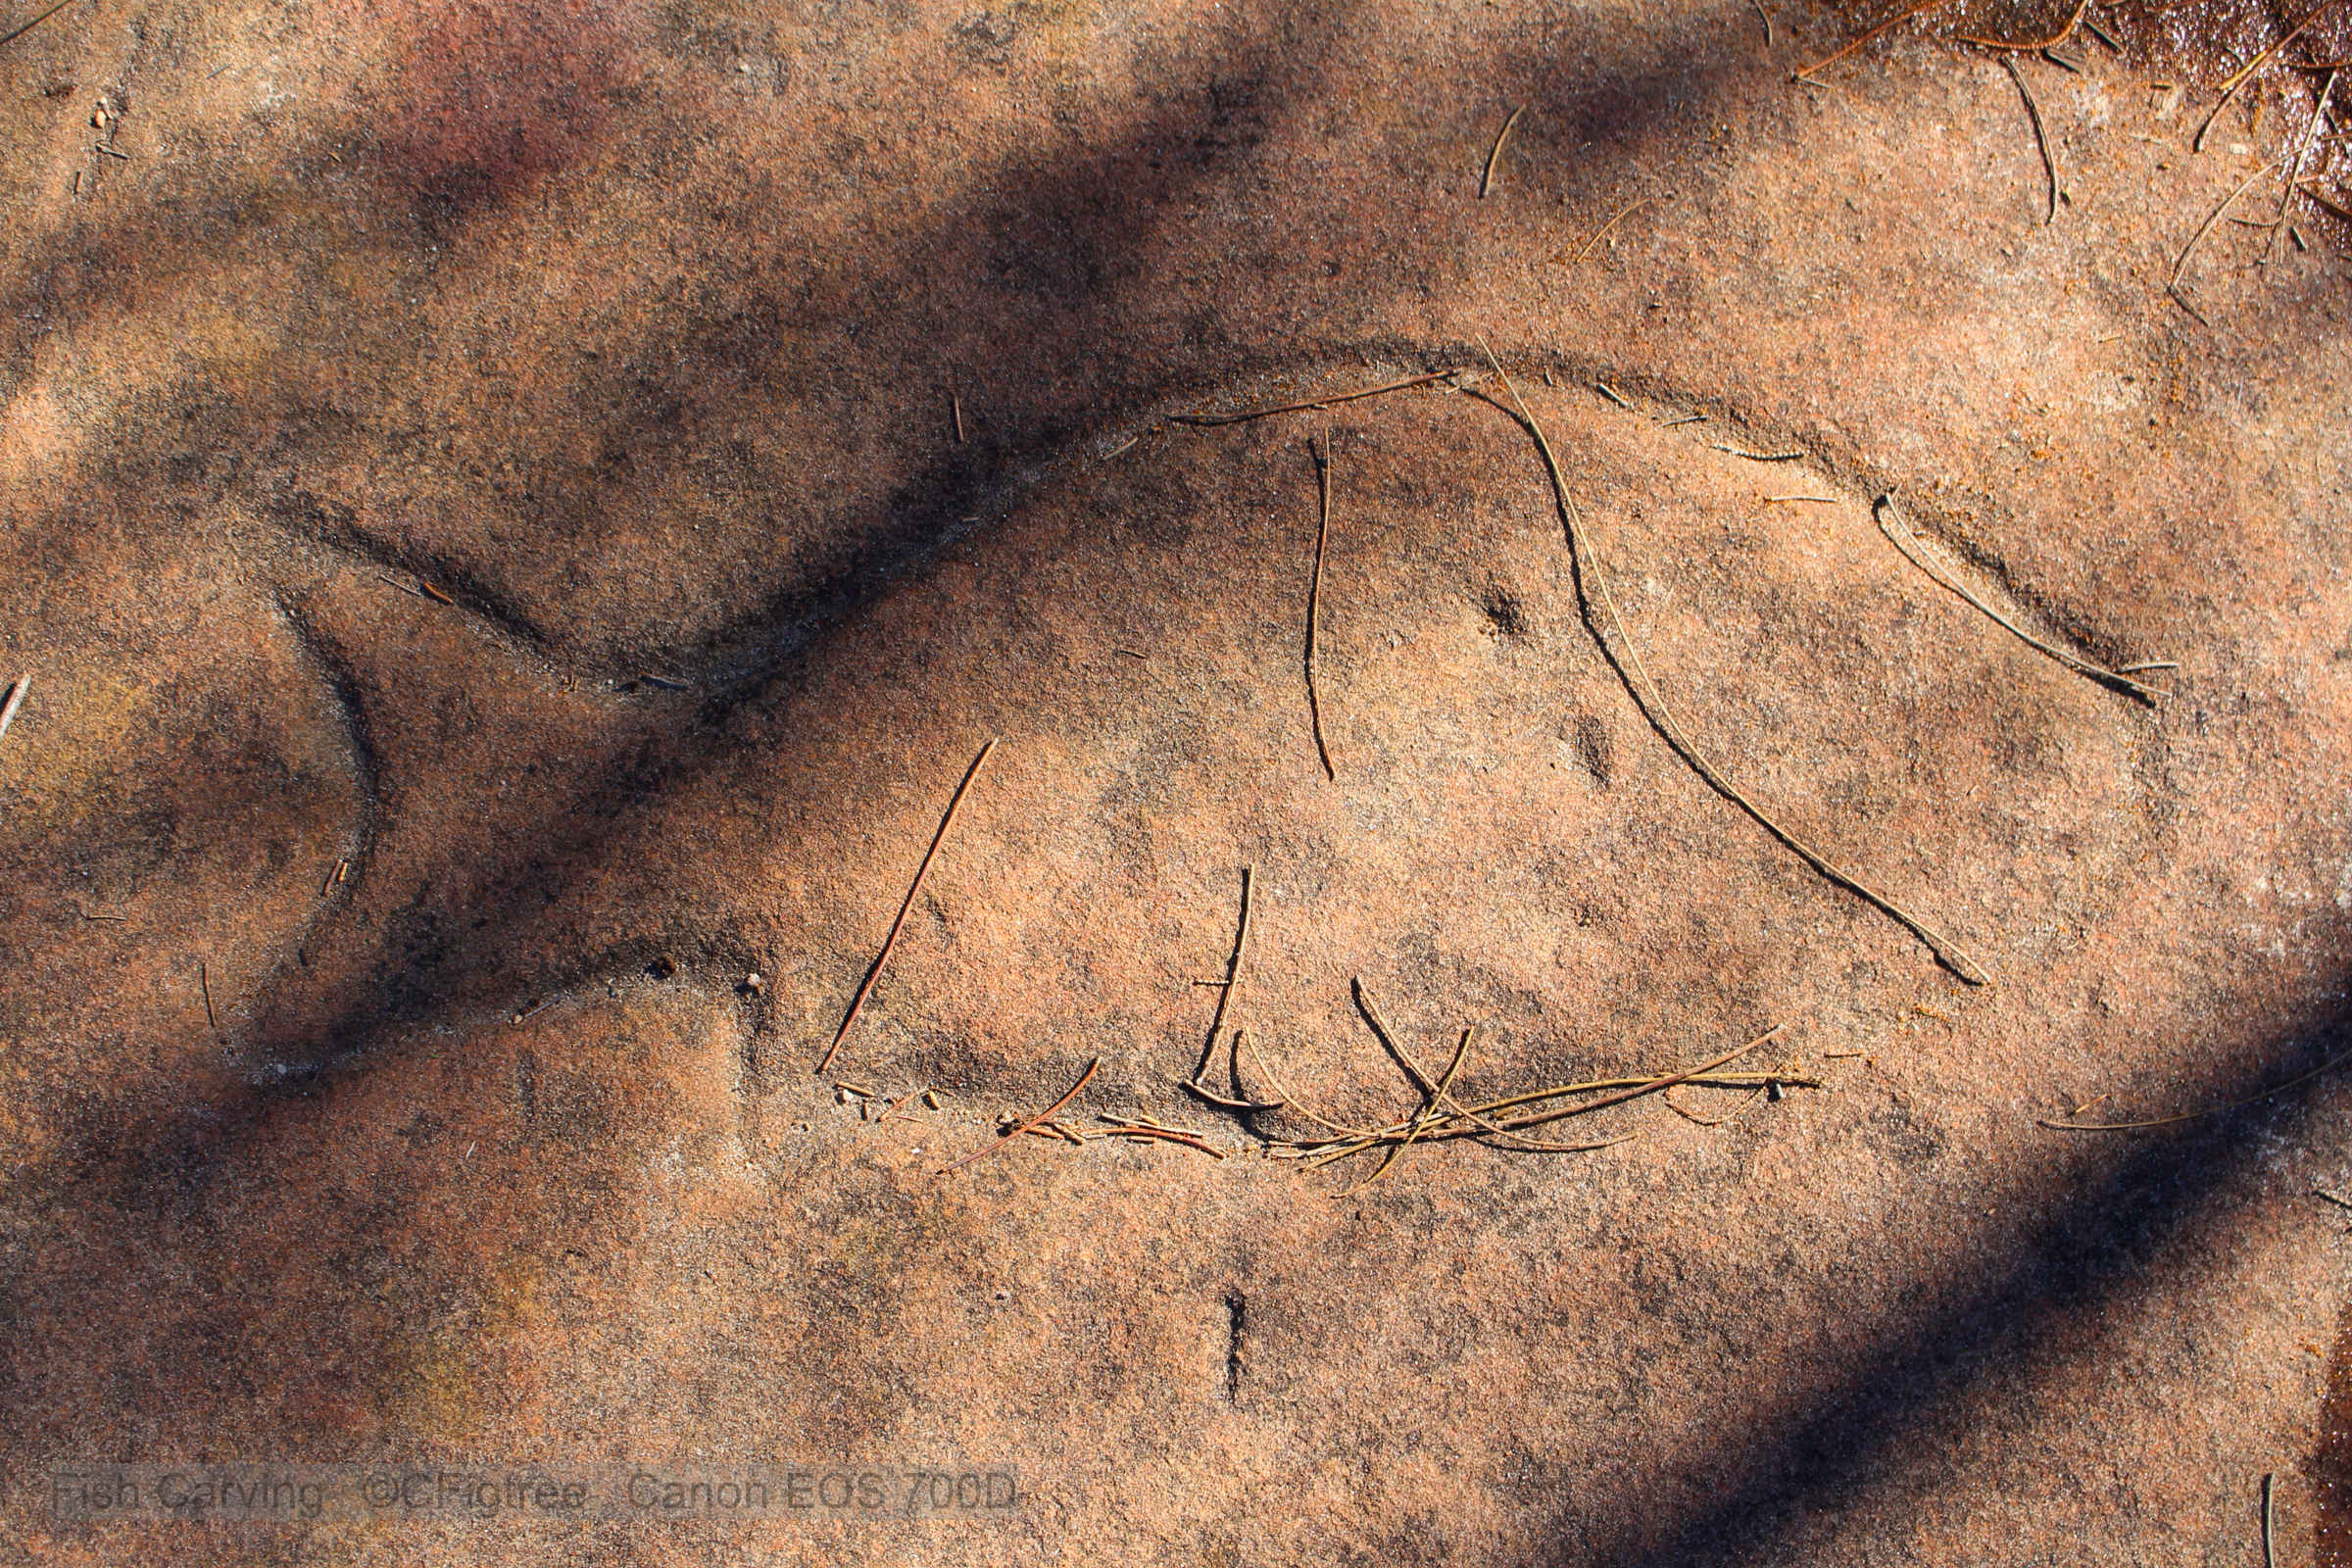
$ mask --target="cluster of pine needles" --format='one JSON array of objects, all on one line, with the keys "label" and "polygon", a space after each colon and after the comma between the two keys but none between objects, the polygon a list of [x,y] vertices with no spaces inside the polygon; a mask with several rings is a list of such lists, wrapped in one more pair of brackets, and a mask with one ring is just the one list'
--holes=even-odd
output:
[{"label": "cluster of pine needles", "polygon": [[[2280,179],[2276,209],[2268,220],[2232,220],[2269,232],[2270,255],[2283,235],[2304,246],[2289,219],[2298,204],[2352,222],[2352,201],[2333,166],[2346,126],[2330,111],[2342,70],[2352,66],[2352,53],[2312,49],[2313,29],[2344,8],[2345,0],[2315,0],[2293,22],[2278,21],[2269,41],[2253,49],[2218,82],[2216,98],[2190,137],[2190,151],[2201,154],[2223,113],[2267,73],[2280,72],[2315,83],[2309,116],[2284,156],[2269,160],[2227,196],[2180,252],[2166,290],[2182,308],[2203,318],[2184,291],[2183,276],[2198,245],[2248,191],[2275,175]],[[2088,36],[2120,56],[2127,47],[2092,15],[2091,0],[2076,0],[2052,27],[2022,26],[2009,36],[1954,31],[1950,41],[1994,53],[2023,99],[2047,181],[2046,223],[2056,220],[2061,185],[2057,160],[2042,111],[2016,61],[2034,56],[2074,74],[2083,66],[2064,51],[2079,36]],[[2197,27],[2211,13],[2185,10],[2194,0],[2102,0],[2120,31],[2126,15],[2153,30],[2169,13],[2187,11],[2172,41],[2192,51],[2222,55],[2228,47],[2219,37],[2197,37]],[[1957,0],[1909,0],[1834,51],[1793,74],[1793,80],[1819,86],[1823,73],[1905,24],[1953,8]]]}]

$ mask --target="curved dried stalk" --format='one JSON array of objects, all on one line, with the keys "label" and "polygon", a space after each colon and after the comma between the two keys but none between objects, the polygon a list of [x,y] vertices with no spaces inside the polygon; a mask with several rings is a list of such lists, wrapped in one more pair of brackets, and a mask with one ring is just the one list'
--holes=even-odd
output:
[{"label": "curved dried stalk", "polygon": [[2229,209],[2256,183],[2281,167],[2281,161],[2274,160],[2258,169],[2231,191],[2209,215],[2181,251],[2168,279],[2167,294],[2201,321],[2205,319],[2181,292],[2180,282],[2192,254]]},{"label": "curved dried stalk", "polygon": [[1943,2],[1943,0],[1917,0],[1914,4],[1869,29],[1831,55],[1793,74],[1791,80],[1804,81],[1820,71],[1843,59],[1904,22]]},{"label": "curved dried stalk", "polygon": [[2280,234],[2287,229],[2287,214],[2295,193],[2302,183],[2304,167],[2328,123],[2327,109],[2341,71],[2331,66],[2327,72],[2313,107],[2312,118],[2283,184],[2266,247],[2266,258],[2275,255]]},{"label": "curved dried stalk", "polygon": [[1448,369],[1387,382],[1377,386],[1316,399],[1269,407],[1226,413],[1200,411],[1169,416],[1169,422],[1200,427],[1210,427],[1242,422],[1288,413],[1313,411],[1448,379],[1460,373],[1457,369]]},{"label": "curved dried stalk", "polygon": [[[1537,441],[1568,539],[1580,595],[1601,649],[1648,722],[1701,780],[1738,807],[1821,876],[1856,895],[1918,937],[1943,965],[1967,984],[1987,985],[1991,977],[1954,942],[1932,928],[1849,871],[1833,862],[1752,802],[1700,752],[1666,706],[1617,610],[1596,546],[1587,535],[1546,434],[1489,347],[1481,345],[1516,408],[1504,405],[1480,389],[1469,392],[1522,424]],[[1596,601],[1601,614],[1592,613]]]},{"label": "curved dried stalk", "polygon": [[1306,1104],[1288,1089],[1271,1068],[1257,1049],[1254,1041],[1246,1039],[1246,1032],[1237,1030],[1235,1036],[1237,1043],[1246,1044],[1258,1069],[1286,1105],[1323,1128],[1344,1138],[1371,1137],[1373,1133],[1367,1129],[1350,1127],[1327,1118]]},{"label": "curved dried stalk", "polygon": [[2025,42],[2015,42],[1975,35],[1958,35],[1958,41],[2006,52],[2034,52],[2057,47],[2071,35],[2087,11],[2089,0],[2078,0],[2058,30],[2045,38]]},{"label": "curved dried stalk", "polygon": [[2273,1098],[2324,1074],[2348,1059],[2352,1059],[2352,1050],[2334,1055],[2309,1071],[2256,1095],[2225,1104],[2152,1119],[2106,1123],[2088,1123],[2037,1118],[2037,1125],[2053,1130],[2073,1132],[2111,1132],[2147,1129],[2178,1124],[2247,1107]]},{"label": "curved dried stalk", "polygon": [[1889,492],[1873,503],[1881,531],[1910,563],[1926,575],[2034,649],[2087,679],[2125,692],[2154,707],[2164,694],[2118,671],[2103,666],[2033,635],[1969,589],[1923,550],[1914,531],[1900,515]]}]

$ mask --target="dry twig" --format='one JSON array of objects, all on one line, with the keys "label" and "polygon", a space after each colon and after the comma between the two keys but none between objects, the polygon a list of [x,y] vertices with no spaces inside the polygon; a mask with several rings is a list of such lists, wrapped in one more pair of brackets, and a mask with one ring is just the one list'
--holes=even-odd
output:
[{"label": "dry twig", "polygon": [[1503,123],[1492,147],[1483,171],[1478,195],[1483,201],[1490,192],[1494,175],[1506,139],[1528,106],[1523,104],[1511,112]]},{"label": "dry twig", "polygon": [[965,1167],[1009,1145],[1018,1135],[1051,1122],[1053,1117],[1080,1093],[1098,1070],[1100,1061],[1098,1057],[1091,1060],[1071,1088],[1045,1109],[1002,1134],[996,1142],[981,1147],[937,1172],[940,1177]]},{"label": "dry twig", "polygon": [[1597,549],[1585,532],[1548,438],[1489,348],[1488,356],[1513,402],[1508,407],[1481,391],[1472,393],[1522,424],[1538,444],[1567,536],[1575,578],[1587,616],[1600,646],[1645,718],[1699,778],[1742,810],[1820,875],[1863,899],[1918,937],[1946,967],[1968,984],[1986,984],[1990,976],[1956,945],[1850,872],[1833,862],[1748,799],[1690,741],[1664,702],[1615,606]]},{"label": "dry twig", "polygon": [[1921,571],[2033,648],[2085,678],[2127,693],[2154,707],[2163,694],[2157,690],[2033,635],[1965,586],[1957,577],[1939,565],[1922,547],[1918,537],[1898,514],[1890,493],[1879,497],[1873,506],[1882,533]]},{"label": "dry twig", "polygon": [[893,922],[886,939],[854,997],[837,1031],[814,1070],[821,1074],[830,1063],[858,1015],[867,997],[883,971],[913,904],[966,794],[999,742],[993,738],[982,747],[956,788]]},{"label": "dry twig", "polygon": [[[1227,978],[1221,983],[1208,1036],[1199,1066],[1183,1087],[1201,1099],[1220,1107],[1242,1111],[1268,1111],[1281,1108],[1282,1102],[1263,1102],[1221,1096],[1211,1091],[1200,1082],[1211,1060],[1234,991],[1238,988],[1251,924],[1253,885],[1253,866],[1243,867],[1241,907],[1236,940],[1229,961]],[[1241,1089],[1239,1074],[1239,1029],[1231,1044],[1235,1089]]]}]

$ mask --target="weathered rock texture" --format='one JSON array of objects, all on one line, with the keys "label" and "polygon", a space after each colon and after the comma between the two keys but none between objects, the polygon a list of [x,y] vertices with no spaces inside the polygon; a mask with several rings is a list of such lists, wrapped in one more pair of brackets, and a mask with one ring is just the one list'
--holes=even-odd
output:
[{"label": "weathered rock texture", "polygon": [[[2298,201],[2295,236],[2220,220],[2166,297],[2182,247],[2240,180],[2306,145],[2310,85],[2263,78],[2191,154],[2217,69],[2278,32],[2273,18],[2092,12],[2128,50],[2025,62],[2063,193],[2052,222],[2018,87],[1986,55],[1899,33],[1803,88],[1788,77],[1874,19],[1710,5],[197,5],[85,0],[2,49],[1,675],[34,679],[0,752],[7,1559],[43,1562],[2237,1563],[2255,1560],[2261,1477],[2277,1473],[2280,1561],[2343,1552],[2345,1215],[2309,1194],[2352,1180],[2339,1074],[2235,1112],[2133,1134],[2057,1134],[2036,1118],[2164,1116],[2295,1079],[2339,1046],[2352,896],[2345,223]],[[1036,1500],[1004,1526],[261,1528],[58,1525],[39,1480],[52,1458],[658,1458],[1017,1461]],[[1564,1127],[1635,1140],[1582,1155],[1416,1148],[1377,1186],[1257,1155],[1295,1112],[1237,1122],[1190,1099],[1250,866],[1255,929],[1228,1014],[1328,1116],[1392,1119],[1418,1100],[1349,1003],[1358,976],[1424,1063],[1478,1024],[1464,1095],[1690,1063],[1785,1023],[1752,1062],[1821,1081],[1765,1102],[1695,1090]],[[1538,452],[1493,374],[1216,428],[1168,420],[1484,365],[1489,343],[1548,432],[1642,657],[1694,741],[1769,812],[1965,948],[1998,978],[1971,989],[1886,916],[1808,870],[1675,759],[1596,646]],[[1917,571],[1873,521],[1889,488],[1972,589],[2039,637],[2109,665],[2177,660],[2153,709],[2068,672]],[[1140,1111],[1236,1152],[1034,1139],[934,1176],[1102,1059],[1071,1118]],[[833,1070],[812,1075],[965,765],[1000,736]],[[1301,657],[1318,513],[1310,438],[1333,462],[1316,676],[1336,779],[1316,760]],[[838,1101],[838,1081],[946,1097],[880,1122]],[[2027,36],[2052,20],[1984,8],[1944,27]],[[2267,221],[2275,176],[2230,211]]]}]

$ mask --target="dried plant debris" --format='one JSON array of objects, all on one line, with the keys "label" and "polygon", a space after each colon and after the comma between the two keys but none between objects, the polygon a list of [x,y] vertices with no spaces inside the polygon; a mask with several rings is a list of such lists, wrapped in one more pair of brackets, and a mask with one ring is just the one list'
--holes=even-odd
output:
[{"label": "dried plant debris", "polygon": [[1045,1126],[1083,1090],[1096,1074],[1100,1065],[1100,1056],[1090,1060],[1076,1081],[1064,1094],[1043,1110],[1003,1130],[996,1140],[977,1149],[938,1171],[937,1175],[944,1176],[963,1168],[1008,1146],[1020,1135]]},{"label": "dried plant debris", "polygon": [[1636,704],[1661,737],[1703,782],[1741,809],[1821,876],[1863,899],[1919,938],[1943,965],[1967,984],[1988,984],[1989,973],[1956,944],[1846,869],[1828,859],[1749,799],[1693,743],[1666,704],[1619,615],[1599,553],[1584,528],[1549,439],[1490,348],[1488,357],[1512,402],[1506,405],[1481,390],[1470,393],[1519,422],[1537,444],[1568,542],[1575,578],[1589,626]]},{"label": "dried plant debris", "polygon": [[913,904],[970,788],[1000,741],[992,738],[980,749],[952,797],[938,828],[907,890],[881,948],[856,993],[836,1032],[814,1070],[821,1074],[831,1062],[857,1019],[863,1004],[887,963]]},{"label": "dried plant debris", "polygon": [[[1376,1177],[1411,1145],[1467,1139],[1530,1152],[1586,1152],[1614,1146],[1640,1134],[1626,1134],[1594,1141],[1566,1143],[1521,1137],[1527,1130],[1588,1115],[1682,1086],[1735,1089],[1752,1093],[1777,1084],[1784,1088],[1819,1088],[1817,1079],[1784,1074],[1725,1073],[1719,1070],[1779,1036],[1787,1026],[1778,1024],[1742,1045],[1690,1068],[1644,1076],[1592,1080],[1523,1092],[1469,1105],[1452,1098],[1451,1087],[1476,1033],[1466,1028],[1446,1072],[1433,1081],[1417,1064],[1407,1070],[1420,1092],[1421,1103],[1409,1114],[1374,1127],[1352,1127],[1310,1111],[1304,1113],[1325,1130],[1323,1135],[1273,1140],[1276,1146],[1311,1169],[1378,1149],[1386,1152]],[[1292,1104],[1305,1111],[1294,1095]]]},{"label": "dried plant debris", "polygon": [[[2154,707],[2164,694],[2131,677],[2129,673],[2105,667],[2032,634],[1964,584],[1954,572],[1939,563],[1897,509],[1891,494],[1882,494],[1874,503],[1874,512],[1883,535],[1910,562],[1925,574],[2031,647],[2085,678],[2123,692]],[[2132,666],[2139,671],[2172,666],[2171,661],[2158,661]]]}]

